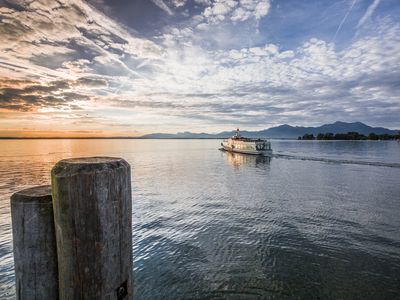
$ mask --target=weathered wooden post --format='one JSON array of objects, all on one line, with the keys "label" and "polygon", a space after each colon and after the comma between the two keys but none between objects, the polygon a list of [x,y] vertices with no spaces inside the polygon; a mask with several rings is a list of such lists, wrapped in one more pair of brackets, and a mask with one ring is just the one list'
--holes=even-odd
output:
[{"label": "weathered wooden post", "polygon": [[53,195],[53,204],[56,233],[58,256],[60,299],[131,299],[133,290],[132,275],[132,212],[130,166],[126,161],[120,158],[104,157],[92,157],[88,158],[78,158],[62,160],[55,165],[51,172]]},{"label": "weathered wooden post", "polygon": [[49,185],[30,188],[20,191],[11,196],[11,208],[14,254],[14,260],[16,283],[16,299],[43,299],[45,300],[58,299],[58,280],[57,263],[56,242],[53,217],[53,213],[51,189]]}]

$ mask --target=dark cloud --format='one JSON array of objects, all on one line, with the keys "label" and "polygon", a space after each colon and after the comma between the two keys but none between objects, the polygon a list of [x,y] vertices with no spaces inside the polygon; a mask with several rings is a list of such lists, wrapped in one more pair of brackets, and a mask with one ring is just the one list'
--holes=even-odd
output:
[{"label": "dark cloud", "polygon": [[76,59],[77,55],[74,55],[75,51],[73,52],[65,53],[43,54],[43,53],[36,55],[34,53],[30,59],[31,62],[39,66],[40,66],[51,69],[56,69],[62,67],[65,62],[72,61]]},{"label": "dark cloud", "polygon": [[12,110],[22,111],[26,111],[37,110],[38,108],[49,107],[60,108],[69,104],[61,97],[57,97],[49,95],[37,94],[29,94],[23,89],[9,88],[0,89],[0,108]]},{"label": "dark cloud", "polygon": [[101,78],[94,78],[86,77],[82,77],[76,80],[76,84],[91,87],[100,87],[107,86],[107,82],[105,79]]},{"label": "dark cloud", "polygon": [[[32,84],[32,81],[22,80],[13,80],[5,79],[0,81],[0,108],[19,111],[35,111],[38,109],[47,107],[54,108],[68,108],[75,107],[72,102],[77,100],[81,101],[90,99],[91,98],[87,95],[70,91],[70,87],[76,82],[62,81],[60,80],[51,82],[45,85],[36,83]],[[83,79],[87,83],[87,79]]]},{"label": "dark cloud", "polygon": [[[215,1],[153,0],[130,1],[92,0],[88,2],[72,1],[0,1],[0,35],[2,42],[0,49],[0,108],[23,111],[33,111],[43,108],[79,110],[80,101],[86,101],[85,109],[101,111],[103,118],[115,118],[115,110],[123,115],[130,109],[146,114],[183,119],[189,125],[191,119],[202,120],[208,124],[240,124],[253,127],[287,123],[305,125],[338,120],[374,122],[396,126],[396,118],[400,109],[400,56],[400,24],[389,10],[385,19],[370,17],[357,29],[350,27],[358,24],[368,5],[357,1],[351,15],[333,44],[331,39],[347,6],[337,3],[287,1],[283,3],[265,0],[262,4],[271,4],[272,8],[260,17],[253,9],[242,15],[242,20],[233,21],[234,8],[225,13],[222,8],[214,8]],[[389,5],[382,3],[373,14],[377,15]],[[392,4],[394,13],[400,11],[399,6]],[[132,119],[115,121],[127,123],[136,121]],[[369,25],[369,20],[377,21]]]}]

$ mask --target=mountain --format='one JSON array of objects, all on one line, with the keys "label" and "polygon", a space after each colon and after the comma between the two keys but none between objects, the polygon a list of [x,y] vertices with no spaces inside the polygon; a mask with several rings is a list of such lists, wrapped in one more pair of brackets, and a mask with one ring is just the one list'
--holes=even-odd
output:
[{"label": "mountain", "polygon": [[197,139],[202,139],[215,138],[215,134],[199,133],[184,132],[180,132],[175,134],[161,133],[154,133],[145,135],[139,138],[152,139]]},{"label": "mountain", "polygon": [[299,136],[303,136],[305,134],[312,134],[316,135],[319,133],[331,133],[335,134],[338,133],[357,132],[361,134],[368,135],[371,133],[380,134],[397,134],[398,131],[385,128],[381,127],[372,127],[360,122],[349,123],[338,121],[332,124],[327,124],[317,127],[295,127],[288,125],[283,125],[267,129],[260,132],[263,136],[266,136],[276,138],[295,138]]},{"label": "mountain", "polygon": [[[360,122],[349,123],[337,121],[337,122],[331,124],[327,124],[317,127],[313,127],[291,126],[286,124],[258,131],[241,131],[241,135],[248,137],[257,137],[280,138],[296,138],[305,134],[312,134],[316,135],[319,133],[338,133],[357,132],[361,134],[368,135],[371,133],[380,134],[397,134],[398,130],[392,130],[381,127],[372,127]],[[216,134],[200,133],[182,132],[175,134],[155,133],[142,136],[141,138],[153,139],[170,139],[175,138],[180,139],[197,138],[201,139],[214,138],[226,138],[235,134],[235,131],[225,131]]]}]

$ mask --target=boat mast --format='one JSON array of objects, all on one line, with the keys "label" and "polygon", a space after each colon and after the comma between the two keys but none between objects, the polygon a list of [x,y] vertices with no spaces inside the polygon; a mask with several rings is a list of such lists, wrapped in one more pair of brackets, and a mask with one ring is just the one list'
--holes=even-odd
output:
[{"label": "boat mast", "polygon": [[240,132],[239,128],[237,128],[236,133],[236,135],[235,136],[239,138],[240,136]]}]

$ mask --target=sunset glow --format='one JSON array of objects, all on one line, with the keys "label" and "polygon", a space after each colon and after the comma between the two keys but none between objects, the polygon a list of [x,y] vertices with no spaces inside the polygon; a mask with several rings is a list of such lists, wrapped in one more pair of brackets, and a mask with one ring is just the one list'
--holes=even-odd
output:
[{"label": "sunset glow", "polygon": [[250,0],[246,1],[223,0],[83,1],[28,1],[0,1],[0,136],[28,137],[137,136],[153,132],[217,132],[234,128],[261,129],[286,123],[293,125],[313,126],[336,121],[361,121],[373,126],[400,128],[400,98],[399,88],[400,68],[400,4],[396,0],[346,1],[335,2]]}]

